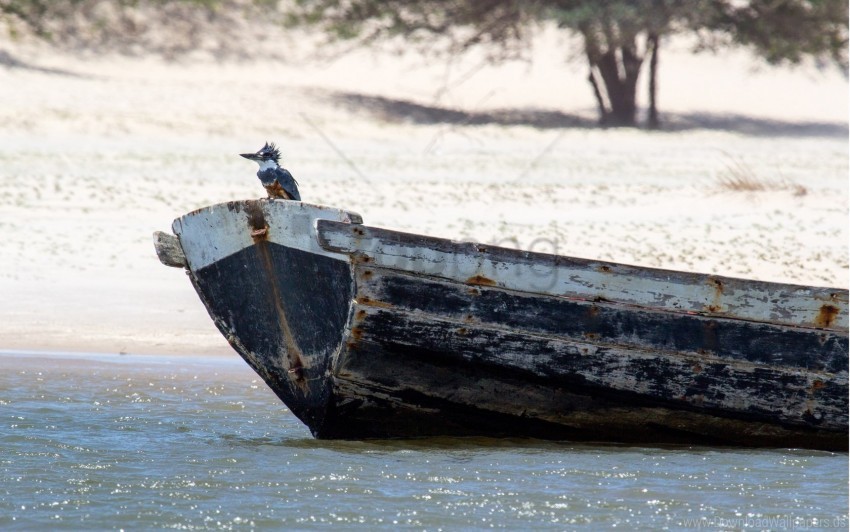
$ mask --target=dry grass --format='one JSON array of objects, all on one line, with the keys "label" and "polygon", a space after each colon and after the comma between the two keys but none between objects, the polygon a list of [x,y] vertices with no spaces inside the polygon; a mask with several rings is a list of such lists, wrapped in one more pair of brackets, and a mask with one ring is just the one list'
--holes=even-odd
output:
[{"label": "dry grass", "polygon": [[726,154],[729,160],[726,164],[726,168],[717,176],[716,181],[722,190],[736,192],[758,192],[774,190],[790,190],[795,197],[805,196],[809,191],[806,187],[784,178],[778,180],[760,177],[742,160]]}]

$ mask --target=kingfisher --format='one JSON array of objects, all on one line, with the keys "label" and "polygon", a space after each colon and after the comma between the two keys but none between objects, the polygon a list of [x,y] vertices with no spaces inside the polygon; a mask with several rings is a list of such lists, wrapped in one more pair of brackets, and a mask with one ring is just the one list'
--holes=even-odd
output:
[{"label": "kingfisher", "polygon": [[266,142],[264,146],[255,153],[239,154],[244,158],[255,161],[260,165],[257,175],[267,192],[269,200],[277,198],[300,201],[301,199],[297,183],[289,171],[279,165],[280,153],[275,144]]}]

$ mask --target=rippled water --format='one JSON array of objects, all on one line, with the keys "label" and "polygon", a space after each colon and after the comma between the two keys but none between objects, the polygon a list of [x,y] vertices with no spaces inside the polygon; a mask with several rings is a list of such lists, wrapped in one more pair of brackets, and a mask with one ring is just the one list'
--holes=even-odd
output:
[{"label": "rippled water", "polygon": [[439,439],[404,441],[330,442],[315,440],[240,359],[102,355],[54,355],[1,352],[0,357],[0,529],[234,528],[309,527],[315,524],[382,525],[434,530],[464,528],[567,529],[579,526],[695,528],[697,524],[723,528],[848,527],[848,454],[793,450],[753,450],[697,448],[652,448],[584,445],[527,440]]}]

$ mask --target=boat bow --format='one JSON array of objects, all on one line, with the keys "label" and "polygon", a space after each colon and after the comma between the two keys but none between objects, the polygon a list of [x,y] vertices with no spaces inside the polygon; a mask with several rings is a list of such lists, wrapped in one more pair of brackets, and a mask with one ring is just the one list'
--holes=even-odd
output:
[{"label": "boat bow", "polygon": [[330,220],[347,223],[360,223],[359,215],[341,210],[291,201],[249,200],[224,203],[194,211],[175,220],[172,227],[185,257],[185,264],[191,280],[217,327],[234,348],[300,420],[315,431],[323,424],[329,390],[325,383],[331,362],[341,345],[353,295],[353,281],[347,255],[325,251],[316,243],[316,220]]}]

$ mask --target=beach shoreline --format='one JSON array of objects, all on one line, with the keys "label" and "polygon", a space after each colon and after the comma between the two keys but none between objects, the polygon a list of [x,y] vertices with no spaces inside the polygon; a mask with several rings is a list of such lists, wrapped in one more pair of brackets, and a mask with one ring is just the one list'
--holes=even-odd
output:
[{"label": "beach shoreline", "polygon": [[[209,204],[263,196],[253,165],[236,156],[273,140],[282,147],[284,163],[298,179],[304,200],[361,213],[366,224],[435,236],[629,264],[790,283],[844,288],[848,287],[848,205],[847,80],[836,74],[777,69],[752,72],[752,60],[738,54],[720,59],[673,51],[665,57],[662,109],[669,121],[666,132],[570,126],[572,119],[593,123],[593,102],[576,65],[554,70],[555,41],[542,44],[531,64],[511,63],[486,69],[445,93],[446,66],[362,51],[330,64],[291,64],[258,60],[243,64],[109,56],[85,58],[42,47],[3,42],[24,65],[0,68],[0,144],[0,350],[227,356],[235,353],[217,331],[182,270],[163,267],[155,256],[151,234],[168,230],[174,218]],[[722,183],[744,175],[762,186],[762,190],[737,190]],[[685,89],[688,84],[707,82],[722,72],[723,83],[699,91]],[[475,123],[454,118],[452,110],[463,110]],[[450,74],[458,77],[469,64],[460,64]]]}]

